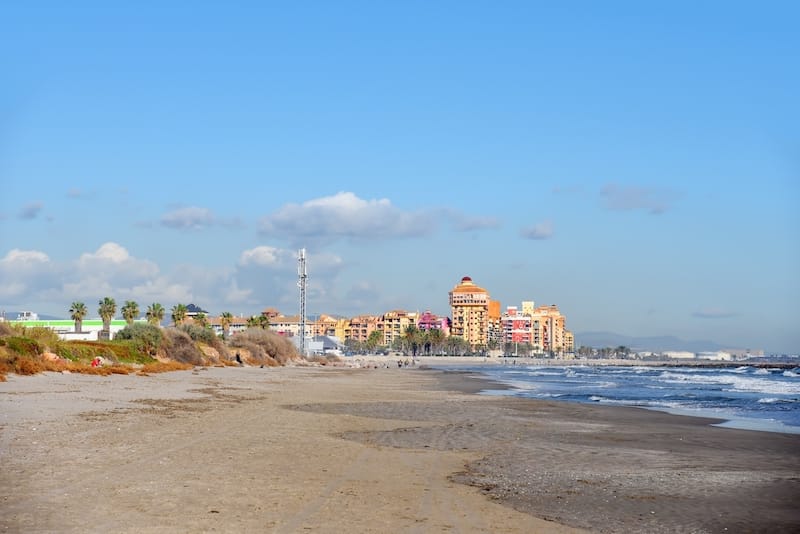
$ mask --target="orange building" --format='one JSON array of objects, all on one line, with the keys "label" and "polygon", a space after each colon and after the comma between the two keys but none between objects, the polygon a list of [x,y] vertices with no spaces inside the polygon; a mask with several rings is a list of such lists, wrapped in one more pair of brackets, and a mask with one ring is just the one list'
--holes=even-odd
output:
[{"label": "orange building", "polygon": [[349,324],[345,329],[344,335],[344,339],[351,339],[357,341],[366,342],[372,332],[378,328],[378,317],[369,315],[364,315],[351,318]]},{"label": "orange building", "polygon": [[408,327],[415,326],[418,317],[418,313],[401,310],[394,310],[385,313],[380,318],[377,324],[377,329],[382,333],[382,343],[384,346],[391,347],[394,340],[404,336]]},{"label": "orange building", "polygon": [[449,298],[452,316],[451,335],[460,337],[466,341],[473,347],[479,347],[488,345],[490,338],[491,326],[496,323],[496,330],[499,335],[500,306],[498,301],[495,306],[486,290],[474,284],[470,277],[466,276],[449,292]]}]

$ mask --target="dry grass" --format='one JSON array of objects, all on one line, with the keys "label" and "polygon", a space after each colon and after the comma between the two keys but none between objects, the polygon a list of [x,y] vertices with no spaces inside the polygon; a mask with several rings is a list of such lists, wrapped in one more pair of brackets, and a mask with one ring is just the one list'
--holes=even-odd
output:
[{"label": "dry grass", "polygon": [[183,370],[193,369],[193,365],[174,361],[169,361],[167,362],[157,362],[144,365],[139,369],[137,374],[143,376],[152,374]]},{"label": "dry grass", "polygon": [[164,341],[163,348],[168,358],[175,361],[192,365],[205,365],[204,355],[192,338],[184,331],[174,328],[166,328],[164,331]]},{"label": "dry grass", "polygon": [[12,373],[24,376],[28,376],[46,372],[65,372],[103,376],[114,374],[128,374],[134,371],[133,367],[122,364],[116,364],[93,367],[88,364],[63,360],[51,360],[38,355],[31,356],[13,356],[0,359],[0,381],[7,381],[7,375]]},{"label": "dry grass", "polygon": [[238,347],[246,350],[251,355],[246,363],[255,364],[263,364],[269,366],[278,366],[285,365],[288,361],[299,359],[299,355],[293,343],[286,338],[270,331],[256,328],[251,328],[245,331],[237,333],[228,341],[233,350]]},{"label": "dry grass", "polygon": [[340,363],[343,361],[338,356],[332,355],[314,355],[310,357],[309,356],[308,361],[318,363],[323,366],[333,364]]}]

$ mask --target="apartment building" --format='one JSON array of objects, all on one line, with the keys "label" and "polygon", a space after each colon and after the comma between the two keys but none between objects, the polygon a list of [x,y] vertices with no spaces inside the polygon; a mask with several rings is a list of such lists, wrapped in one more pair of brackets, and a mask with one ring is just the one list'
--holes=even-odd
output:
[{"label": "apartment building", "polygon": [[548,352],[571,352],[574,347],[574,339],[571,334],[568,337],[565,325],[566,319],[560,312],[555,304],[536,307],[532,315],[533,345],[535,349],[542,350]]},{"label": "apartment building", "polygon": [[523,343],[532,344],[532,319],[530,315],[520,311],[516,306],[508,306],[506,312],[501,318],[502,330],[502,343]]},{"label": "apartment building", "polygon": [[450,321],[448,317],[440,317],[430,311],[426,311],[420,315],[417,324],[418,329],[426,331],[436,329],[441,330],[447,337],[450,333]]},{"label": "apartment building", "polygon": [[270,318],[270,324],[269,326],[270,330],[274,331],[281,335],[289,337],[298,336],[300,335],[300,316],[298,315],[289,316],[279,315]]},{"label": "apartment building", "polygon": [[[248,318],[243,316],[232,316],[225,334],[226,337],[230,336],[235,333],[243,331],[248,328],[247,321],[248,323]],[[210,326],[216,335],[222,335],[223,331],[222,316],[212,317],[208,319],[209,326]]]},{"label": "apartment building", "polygon": [[352,339],[356,341],[366,342],[372,332],[378,329],[378,325],[379,317],[368,315],[362,315],[350,319],[349,324],[345,327],[344,336],[342,339]]},{"label": "apartment building", "polygon": [[317,337],[318,336],[335,337],[336,335],[338,321],[336,318],[326,314],[321,314],[314,317],[309,321],[307,318],[308,328],[310,335]]},{"label": "apartment building", "polygon": [[557,305],[548,305],[535,307],[533,301],[523,301],[521,310],[515,306],[509,306],[501,319],[502,327],[502,343],[527,343],[536,351],[572,352],[574,348],[574,335],[565,328],[566,317],[559,312]]},{"label": "apartment building", "polygon": [[449,292],[449,299],[452,315],[451,335],[460,337],[474,347],[487,345],[489,341],[490,325],[490,306],[491,300],[487,291],[474,283],[470,277],[466,276]]},{"label": "apartment building", "polygon": [[382,334],[383,338],[382,343],[384,346],[391,347],[394,340],[404,336],[406,331],[409,326],[416,326],[419,313],[413,312],[409,312],[401,310],[394,310],[385,313],[380,318],[377,324],[377,328]]}]

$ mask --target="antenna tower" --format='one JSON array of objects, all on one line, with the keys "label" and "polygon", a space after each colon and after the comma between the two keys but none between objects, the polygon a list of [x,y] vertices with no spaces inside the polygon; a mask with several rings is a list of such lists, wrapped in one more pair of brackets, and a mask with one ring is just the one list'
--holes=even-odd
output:
[{"label": "antenna tower", "polygon": [[307,281],[306,258],[306,252],[305,248],[299,249],[298,260],[298,286],[300,290],[300,334],[301,338],[300,343],[300,351],[302,356],[306,357],[306,289]]}]

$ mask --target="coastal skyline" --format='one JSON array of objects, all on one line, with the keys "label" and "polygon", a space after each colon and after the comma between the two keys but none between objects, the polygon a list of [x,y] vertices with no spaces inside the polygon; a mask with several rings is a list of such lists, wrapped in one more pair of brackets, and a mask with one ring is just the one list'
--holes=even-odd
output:
[{"label": "coastal skyline", "polygon": [[379,5],[357,2],[281,5],[244,2],[231,6],[196,4],[113,6],[81,1],[69,4],[9,2],[0,8],[4,21],[0,127],[0,308],[66,317],[71,301],[84,301],[93,316],[97,299],[136,300],[140,305],[194,303],[212,312],[250,315],[272,306],[290,314],[299,308],[296,250],[308,249],[308,315],[326,313],[350,316],[406,309],[449,315],[448,292],[464,276],[470,276],[505,308],[527,300],[559,306],[573,332],[608,331],[631,336],[674,336],[779,353],[800,353],[800,244],[800,140],[798,136],[800,75],[793,65],[800,52],[795,24],[800,10],[794,3],[675,2],[659,6],[625,2],[567,4],[450,2]]}]

